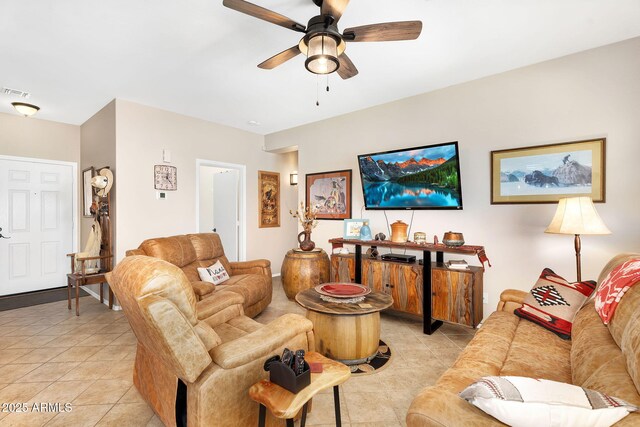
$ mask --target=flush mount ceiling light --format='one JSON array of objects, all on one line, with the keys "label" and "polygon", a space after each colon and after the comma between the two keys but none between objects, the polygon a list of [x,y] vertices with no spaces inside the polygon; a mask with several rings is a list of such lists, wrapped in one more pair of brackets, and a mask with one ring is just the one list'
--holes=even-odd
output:
[{"label": "flush mount ceiling light", "polygon": [[311,0],[321,8],[320,15],[311,18],[306,27],[284,16],[272,11],[243,0],[223,0],[223,5],[229,8],[298,32],[306,34],[298,44],[277,54],[257,66],[263,69],[272,69],[302,53],[306,55],[305,68],[315,74],[329,74],[337,71],[342,79],[348,79],[358,74],[358,70],[345,53],[346,42],[364,42],[410,40],[416,39],[420,35],[422,27],[421,21],[408,21],[373,24],[345,29],[342,35],[338,29],[337,24],[350,0]]},{"label": "flush mount ceiling light", "polygon": [[32,116],[38,112],[40,108],[39,107],[32,104],[25,103],[19,102],[12,102],[11,104],[18,112],[26,117],[28,117]]}]

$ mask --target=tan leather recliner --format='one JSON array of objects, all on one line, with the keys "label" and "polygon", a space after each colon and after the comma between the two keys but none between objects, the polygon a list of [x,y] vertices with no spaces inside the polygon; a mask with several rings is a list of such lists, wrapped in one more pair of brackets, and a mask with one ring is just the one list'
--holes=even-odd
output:
[{"label": "tan leather recliner", "polygon": [[[265,309],[272,300],[272,275],[269,260],[263,259],[239,262],[230,262],[225,255],[219,235],[215,233],[192,234],[148,239],[141,243],[139,248],[127,251],[125,255],[145,255],[165,260],[178,267],[183,271],[193,287],[198,299],[207,298],[222,290],[236,292],[244,297],[244,311],[247,316],[254,317]],[[219,260],[230,275],[230,279],[217,286],[200,280],[197,268],[210,266]]]},{"label": "tan leather recliner", "polygon": [[264,326],[243,315],[242,295],[231,292],[221,292],[219,296],[198,301],[187,278],[179,268],[163,260],[144,256],[128,256],[106,277],[120,302],[138,341],[134,372],[134,384],[166,426],[176,426],[176,403],[179,378],[186,386],[187,425],[192,426],[248,426],[257,424],[258,404],[249,399],[248,390],[251,384],[268,377],[262,366],[268,357],[282,353],[283,348],[313,350],[314,341],[311,322],[300,315],[287,314]]}]

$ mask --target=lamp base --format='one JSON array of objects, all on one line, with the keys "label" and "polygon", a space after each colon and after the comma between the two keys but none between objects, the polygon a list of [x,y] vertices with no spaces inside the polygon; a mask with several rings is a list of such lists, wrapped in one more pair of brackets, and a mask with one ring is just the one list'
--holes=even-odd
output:
[{"label": "lamp base", "polygon": [[575,234],[574,240],[574,244],[576,255],[577,280],[579,283],[581,280],[581,241],[580,236],[579,234]]}]

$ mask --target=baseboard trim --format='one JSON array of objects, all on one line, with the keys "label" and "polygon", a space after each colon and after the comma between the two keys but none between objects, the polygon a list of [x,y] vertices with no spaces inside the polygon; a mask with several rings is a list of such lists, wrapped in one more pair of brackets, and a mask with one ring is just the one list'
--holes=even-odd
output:
[{"label": "baseboard trim", "polygon": [[[67,286],[48,289],[11,295],[0,297],[0,312],[15,309],[43,304],[54,302],[67,300]],[[81,296],[88,296],[87,290],[81,288]]]},{"label": "baseboard trim", "polygon": [[[80,288],[85,291],[91,296],[97,300],[99,301],[100,299],[99,293],[87,288]],[[114,300],[114,304],[112,310],[117,311],[121,311],[122,307],[118,305],[116,305]],[[108,308],[108,294],[107,297],[102,303],[102,304],[107,306]],[[105,291],[108,293],[108,290]],[[115,297],[114,295],[114,299],[115,301]]]}]

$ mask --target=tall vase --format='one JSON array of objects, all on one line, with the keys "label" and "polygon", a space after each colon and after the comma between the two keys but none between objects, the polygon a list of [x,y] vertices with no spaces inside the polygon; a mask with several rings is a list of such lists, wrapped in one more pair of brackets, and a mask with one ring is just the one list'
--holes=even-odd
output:
[{"label": "tall vase", "polygon": [[306,251],[311,251],[315,248],[315,244],[310,238],[311,234],[311,230],[305,230],[298,234],[298,241],[300,245],[299,245],[301,250]]}]

